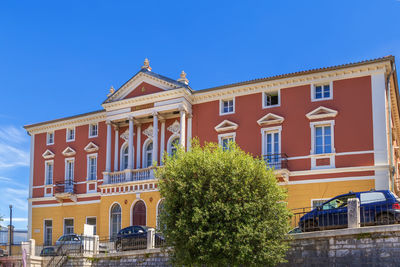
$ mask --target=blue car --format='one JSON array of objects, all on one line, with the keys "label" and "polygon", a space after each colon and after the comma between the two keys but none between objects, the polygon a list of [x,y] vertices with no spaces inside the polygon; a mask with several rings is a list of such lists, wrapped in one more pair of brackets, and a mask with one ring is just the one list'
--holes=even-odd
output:
[{"label": "blue car", "polygon": [[352,192],[334,197],[301,217],[299,221],[299,228],[304,232],[315,231],[329,229],[346,228],[348,224],[347,213],[347,205],[348,199],[357,198],[360,200],[360,222],[362,226],[391,224],[400,222],[400,202],[394,194],[388,190],[370,190],[372,191],[356,192]]}]

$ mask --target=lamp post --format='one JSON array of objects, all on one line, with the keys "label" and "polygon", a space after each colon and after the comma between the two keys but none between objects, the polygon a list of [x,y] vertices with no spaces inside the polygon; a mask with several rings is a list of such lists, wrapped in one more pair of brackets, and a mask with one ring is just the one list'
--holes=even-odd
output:
[{"label": "lamp post", "polygon": [[9,256],[13,255],[12,254],[11,249],[12,251],[12,229],[13,231],[12,226],[12,207],[14,206],[10,205],[9,204],[10,212],[10,224],[9,228],[10,226],[9,235]]}]

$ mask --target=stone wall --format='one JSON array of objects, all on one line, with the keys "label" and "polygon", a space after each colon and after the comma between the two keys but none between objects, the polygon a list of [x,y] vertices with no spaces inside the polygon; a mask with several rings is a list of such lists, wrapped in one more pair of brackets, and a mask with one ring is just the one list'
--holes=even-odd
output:
[{"label": "stone wall", "polygon": [[296,234],[292,236],[291,247],[287,256],[288,263],[281,266],[308,266],[312,265],[339,266],[400,266],[400,225],[390,225],[388,226],[379,226],[325,231],[308,233]]}]

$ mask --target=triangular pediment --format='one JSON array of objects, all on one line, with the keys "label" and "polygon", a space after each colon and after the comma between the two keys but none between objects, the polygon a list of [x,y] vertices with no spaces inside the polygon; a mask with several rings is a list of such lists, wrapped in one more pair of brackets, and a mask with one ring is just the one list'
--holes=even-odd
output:
[{"label": "triangular pediment", "polygon": [[48,159],[54,158],[55,155],[51,150],[47,149],[42,155],[43,158]]},{"label": "triangular pediment", "polygon": [[321,106],[306,114],[306,117],[310,120],[316,119],[327,118],[336,117],[338,113],[338,111]]},{"label": "triangular pediment", "polygon": [[145,95],[175,89],[184,87],[188,88],[189,87],[185,84],[176,80],[160,75],[149,70],[143,67],[139,72],[134,75],[131,79],[114,92],[110,94],[104,103],[108,103],[113,102],[124,99],[142,96]]},{"label": "triangular pediment", "polygon": [[68,147],[61,153],[65,156],[72,156],[76,154],[76,151],[70,147]]},{"label": "triangular pediment", "polygon": [[92,142],[91,142],[89,143],[88,144],[84,149],[86,152],[94,152],[98,150],[99,148],[97,145]]},{"label": "triangular pediment", "polygon": [[257,122],[260,126],[262,126],[274,124],[280,124],[284,121],[284,117],[272,113],[268,113],[268,114],[259,119]]},{"label": "triangular pediment", "polygon": [[215,130],[218,132],[229,131],[236,130],[237,129],[239,125],[233,122],[228,120],[225,120],[223,121],[215,127]]}]

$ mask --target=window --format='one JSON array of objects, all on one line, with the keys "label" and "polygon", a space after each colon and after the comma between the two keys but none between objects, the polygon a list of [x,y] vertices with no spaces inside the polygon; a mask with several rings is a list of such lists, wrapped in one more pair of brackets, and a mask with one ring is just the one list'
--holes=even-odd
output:
[{"label": "window", "polygon": [[54,132],[48,132],[47,135],[47,139],[46,141],[47,145],[51,145],[54,144]]},{"label": "window", "polygon": [[97,154],[92,154],[94,155],[88,155],[87,159],[88,169],[88,173],[87,174],[88,180],[96,180],[97,178]]},{"label": "window", "polygon": [[72,158],[68,158],[70,159],[65,159],[65,182],[64,191],[67,192],[73,192],[74,180],[74,159]]},{"label": "window", "polygon": [[263,106],[264,108],[269,107],[275,107],[280,105],[280,90],[273,92],[265,92],[263,95]]},{"label": "window", "polygon": [[96,230],[97,232],[96,225],[96,217],[87,217],[86,220],[86,224],[91,225],[95,226],[94,227],[94,230],[93,235],[96,235]]},{"label": "window", "polygon": [[221,145],[223,149],[223,150],[227,150],[229,147],[229,142],[235,142],[235,139],[236,133],[230,133],[226,134],[222,134],[218,135],[219,143],[219,145]]},{"label": "window", "polygon": [[75,139],[75,129],[73,128],[68,128],[67,131],[66,137],[66,141],[74,141]]},{"label": "window", "polygon": [[127,145],[123,147],[121,158],[121,170],[124,170],[128,168],[128,145]]},{"label": "window", "polygon": [[64,234],[73,234],[74,232],[74,219],[64,219]]},{"label": "window", "polygon": [[323,126],[315,126],[315,154],[319,154],[332,153],[332,142],[331,127],[330,125],[327,125]]},{"label": "window", "polygon": [[361,193],[360,196],[360,204],[364,204],[378,202],[386,201],[386,199],[385,195],[381,192],[370,192],[366,193]]},{"label": "window", "polygon": [[313,199],[312,202],[312,209],[314,209],[320,206],[328,200],[329,199]]},{"label": "window", "polygon": [[334,199],[323,205],[322,208],[324,210],[328,210],[332,209],[341,208],[347,207],[348,199],[352,198],[356,198],[356,195],[346,195]]},{"label": "window", "polygon": [[115,237],[121,229],[121,208],[119,204],[115,203],[111,208],[110,215],[110,235],[111,237]]},{"label": "window", "polygon": [[96,137],[98,136],[98,124],[96,123],[92,124],[90,124],[89,127],[89,138]]},{"label": "window", "polygon": [[220,103],[220,115],[229,114],[235,113],[234,112],[234,107],[235,103],[234,99],[231,99],[227,100],[221,100]]},{"label": "window", "polygon": [[332,84],[334,83],[330,82],[332,83],[328,83],[312,85],[312,101],[327,100],[332,99]]},{"label": "window", "polygon": [[152,154],[153,148],[153,144],[152,142],[150,143],[146,146],[145,155],[145,163],[144,161],[145,166],[144,166],[145,168],[153,166],[152,165],[152,161],[153,159]]},{"label": "window", "polygon": [[268,167],[278,169],[282,169],[281,144],[281,133],[282,127],[278,126],[276,127],[270,127],[262,129],[262,153]]},{"label": "window", "polygon": [[170,156],[174,156],[175,155],[177,151],[177,147],[178,147],[180,143],[180,139],[181,138],[177,137],[171,142],[170,143],[170,148],[169,146],[168,151]]},{"label": "window", "polygon": [[44,244],[45,246],[49,246],[52,245],[52,220],[45,220],[44,223]]},{"label": "window", "polygon": [[51,161],[46,161],[45,164],[45,183],[46,185],[50,185],[53,184],[53,177],[54,163],[51,159]]}]

